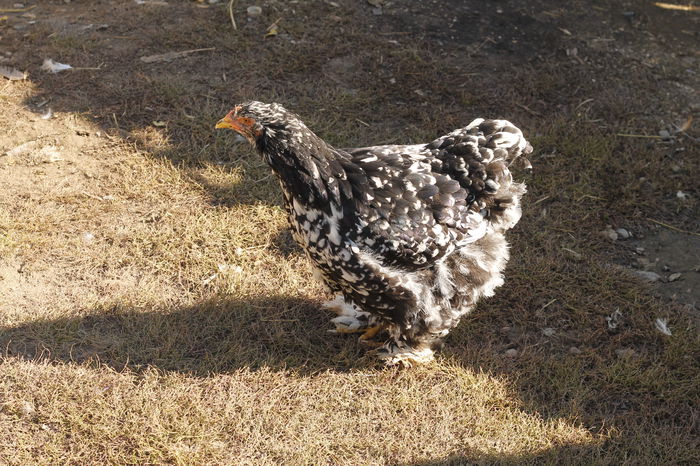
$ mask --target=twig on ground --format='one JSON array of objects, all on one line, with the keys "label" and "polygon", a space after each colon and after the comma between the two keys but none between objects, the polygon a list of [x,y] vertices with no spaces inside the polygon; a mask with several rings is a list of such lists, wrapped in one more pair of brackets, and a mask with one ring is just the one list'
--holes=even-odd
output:
[{"label": "twig on ground", "polygon": [[235,0],[230,0],[228,5],[228,9],[231,22],[234,30],[237,30],[237,26],[235,20],[233,12],[233,6],[235,2]]},{"label": "twig on ground", "polygon": [[469,52],[468,56],[470,56],[478,52],[486,43],[490,42],[495,44],[497,42],[492,39],[493,38],[487,37],[484,41],[477,46],[473,51]]},{"label": "twig on ground", "polygon": [[666,223],[650,218],[646,219],[650,221],[675,231],[700,237],[700,233],[698,233],[682,229]]},{"label": "twig on ground", "polygon": [[594,101],[593,97],[588,99],[586,99],[578,104],[575,108],[574,111],[578,110],[580,107],[586,104]]},{"label": "twig on ground", "polygon": [[100,197],[89,193],[85,191],[81,191],[81,194],[87,197],[92,198],[96,200],[102,201],[104,200]]},{"label": "twig on ground", "polygon": [[606,199],[602,197],[586,194],[583,195],[574,201],[578,202],[582,201],[584,199],[588,198],[594,200],[601,200],[605,201]]},{"label": "twig on ground", "polygon": [[616,133],[615,136],[624,137],[648,138],[657,139],[662,139],[662,137],[657,135],[648,135],[632,134],[620,133]]},{"label": "twig on ground", "polygon": [[96,67],[74,67],[73,70],[101,70],[104,64],[103,63]]},{"label": "twig on ground", "polygon": [[518,103],[515,105],[525,110],[529,113],[536,116],[541,116],[541,113],[540,113],[536,111],[532,110],[526,106]]},{"label": "twig on ground", "polygon": [[655,2],[654,5],[661,8],[666,9],[681,11],[695,12],[700,11],[700,6],[670,4],[662,2]]},{"label": "twig on ground", "polygon": [[24,8],[1,9],[0,8],[0,13],[15,13],[26,12],[36,7],[36,5],[34,5]]},{"label": "twig on ground", "polygon": [[176,52],[170,52],[166,53],[147,56],[140,57],[140,61],[145,63],[164,62],[168,62],[180,58],[184,57],[193,53],[215,50],[215,47],[211,47],[207,48],[194,49]]},{"label": "twig on ground", "polygon": [[557,301],[556,297],[555,299],[553,299],[541,307],[537,312],[541,312],[545,309],[552,304]]}]

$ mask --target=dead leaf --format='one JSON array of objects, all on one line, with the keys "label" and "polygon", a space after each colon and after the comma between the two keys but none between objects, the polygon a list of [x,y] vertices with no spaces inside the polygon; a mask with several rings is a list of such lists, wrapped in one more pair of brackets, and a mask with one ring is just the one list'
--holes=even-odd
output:
[{"label": "dead leaf", "polygon": [[267,31],[264,37],[273,37],[275,36],[279,33],[278,26],[279,21],[283,18],[279,18],[270,25],[267,29]]},{"label": "dead leaf", "polygon": [[165,127],[167,126],[167,122],[163,121],[152,121],[152,125],[156,127]]},{"label": "dead leaf", "polygon": [[679,129],[679,131],[683,132],[688,130],[690,127],[693,121],[693,117],[694,116],[690,115]]}]

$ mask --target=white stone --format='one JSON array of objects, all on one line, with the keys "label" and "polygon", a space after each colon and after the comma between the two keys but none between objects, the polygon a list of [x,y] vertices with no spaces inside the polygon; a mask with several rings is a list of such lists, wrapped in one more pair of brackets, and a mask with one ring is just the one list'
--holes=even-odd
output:
[{"label": "white stone", "polygon": [[639,270],[641,271],[635,271],[634,273],[645,280],[651,282],[656,282],[660,280],[661,276],[658,274],[654,272],[648,271],[643,271]]}]

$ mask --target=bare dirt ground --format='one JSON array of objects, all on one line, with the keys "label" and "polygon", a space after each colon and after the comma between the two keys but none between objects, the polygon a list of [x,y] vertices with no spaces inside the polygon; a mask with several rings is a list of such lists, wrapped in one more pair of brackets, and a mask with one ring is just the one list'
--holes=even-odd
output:
[{"label": "bare dirt ground", "polygon": [[[261,1],[262,15],[249,19],[246,0],[234,2],[235,31],[225,1],[55,1],[0,2],[0,66],[26,73],[26,79],[0,81],[0,345],[0,464],[58,463],[297,464],[453,464],[473,463],[628,464],[697,464],[700,460],[700,340],[698,315],[700,248],[698,113],[700,12],[697,7],[640,1],[494,1]],[[279,102],[299,113],[312,129],[336,146],[425,141],[479,117],[505,117],[520,126],[536,148],[523,219],[512,235],[512,257],[504,287],[459,326],[435,363],[409,371],[379,368],[354,339],[329,335],[322,291],[313,281],[305,259],[287,232],[276,181],[247,146],[213,130],[214,123],[236,102],[249,99]],[[53,74],[40,68],[47,57],[74,68]],[[179,57],[142,58],[187,51]]]}]

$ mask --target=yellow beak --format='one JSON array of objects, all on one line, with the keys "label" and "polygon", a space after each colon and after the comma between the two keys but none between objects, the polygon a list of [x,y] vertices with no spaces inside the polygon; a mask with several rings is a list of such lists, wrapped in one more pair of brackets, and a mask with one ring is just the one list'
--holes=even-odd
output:
[{"label": "yellow beak", "polygon": [[240,131],[240,126],[236,124],[232,117],[232,111],[216,123],[215,128],[218,129],[231,129],[236,131]]}]

